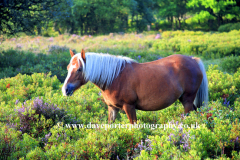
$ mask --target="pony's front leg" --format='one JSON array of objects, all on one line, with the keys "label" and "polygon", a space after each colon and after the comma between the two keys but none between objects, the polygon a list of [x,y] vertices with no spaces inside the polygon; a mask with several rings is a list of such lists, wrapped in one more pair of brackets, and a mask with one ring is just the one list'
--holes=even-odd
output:
[{"label": "pony's front leg", "polygon": [[135,106],[134,105],[124,104],[123,107],[123,109],[127,115],[128,119],[129,119],[131,124],[137,123],[137,119],[136,115]]},{"label": "pony's front leg", "polygon": [[114,122],[116,118],[117,112],[118,114],[119,109],[111,106],[108,106],[108,123]]}]

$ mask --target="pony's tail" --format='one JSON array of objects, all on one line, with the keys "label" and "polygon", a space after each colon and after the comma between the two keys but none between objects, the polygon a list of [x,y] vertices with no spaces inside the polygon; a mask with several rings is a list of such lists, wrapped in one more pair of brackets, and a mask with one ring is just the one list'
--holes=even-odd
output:
[{"label": "pony's tail", "polygon": [[193,57],[193,59],[197,62],[199,66],[201,71],[202,71],[203,77],[201,84],[194,101],[194,105],[198,108],[200,108],[202,106],[207,106],[208,102],[208,82],[206,72],[203,64],[200,58],[197,58]]}]

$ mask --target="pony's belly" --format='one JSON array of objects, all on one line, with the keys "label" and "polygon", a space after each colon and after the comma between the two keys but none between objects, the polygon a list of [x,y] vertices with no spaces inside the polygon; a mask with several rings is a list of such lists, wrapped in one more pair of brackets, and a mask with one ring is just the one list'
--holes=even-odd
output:
[{"label": "pony's belly", "polygon": [[160,102],[156,103],[158,102],[153,103],[149,103],[145,105],[141,104],[137,104],[136,107],[136,109],[144,111],[155,111],[167,108],[169,106],[175,102],[176,100],[172,102]]}]

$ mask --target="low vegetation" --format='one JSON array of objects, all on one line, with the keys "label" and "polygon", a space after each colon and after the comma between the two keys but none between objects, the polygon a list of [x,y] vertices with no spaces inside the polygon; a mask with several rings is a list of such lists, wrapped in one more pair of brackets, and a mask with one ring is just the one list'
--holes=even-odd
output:
[{"label": "low vegetation", "polygon": [[[240,71],[239,67],[234,68],[230,59],[236,59],[236,65],[238,58],[232,58],[231,54],[239,55],[237,48],[240,31],[233,31],[228,34],[222,33],[212,33],[181,31],[152,34],[148,33],[119,35],[112,34],[105,36],[90,37],[90,36],[65,35],[53,38],[35,37],[19,37],[15,39],[5,39],[1,46],[0,65],[0,159],[129,159],[221,159],[225,158],[240,159]],[[82,48],[92,52],[100,52],[127,56],[135,59],[140,62],[147,62],[178,53],[200,57],[210,66],[206,66],[209,86],[209,105],[185,116],[183,106],[178,102],[165,109],[158,111],[137,111],[138,127],[130,126],[128,118],[124,112],[119,112],[114,125],[128,125],[128,128],[108,128],[108,124],[101,128],[100,124],[107,124],[107,107],[99,89],[90,82],[77,91],[72,97],[62,97],[61,88],[67,73],[66,67],[70,60],[69,47],[79,52]],[[230,55],[229,59],[221,59],[221,58]],[[226,46],[225,51],[219,46]],[[212,65],[210,61],[218,62]]]}]

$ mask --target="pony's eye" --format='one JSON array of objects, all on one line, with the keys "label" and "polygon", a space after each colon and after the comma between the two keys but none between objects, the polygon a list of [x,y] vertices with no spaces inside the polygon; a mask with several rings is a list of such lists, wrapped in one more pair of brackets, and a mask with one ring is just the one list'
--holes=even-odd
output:
[{"label": "pony's eye", "polygon": [[80,69],[79,67],[77,71],[79,72],[83,71],[82,70],[81,66]]}]

